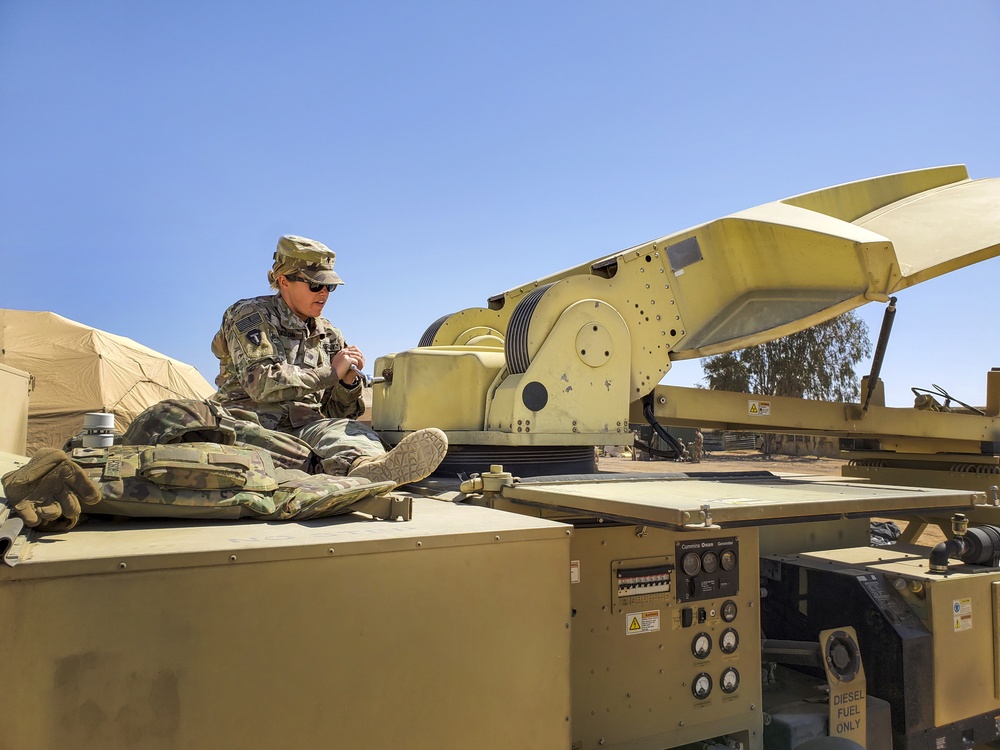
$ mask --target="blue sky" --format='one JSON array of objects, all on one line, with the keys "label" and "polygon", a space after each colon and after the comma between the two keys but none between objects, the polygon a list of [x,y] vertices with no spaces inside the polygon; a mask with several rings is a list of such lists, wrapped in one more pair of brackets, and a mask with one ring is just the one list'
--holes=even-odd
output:
[{"label": "blue sky", "polygon": [[[277,237],[288,232],[320,239],[338,252],[337,269],[348,283],[328,304],[326,315],[373,359],[415,345],[430,322],[519,284],[750,206],[850,180],[934,165],[965,162],[973,177],[1000,176],[1000,1],[703,2],[337,2],[0,0],[0,307],[50,311],[130,338],[196,366],[211,382],[218,369],[209,347],[225,307],[239,298],[268,293],[266,274]],[[1000,365],[1000,334],[994,321],[1000,259],[903,291],[883,374],[891,405],[909,405],[909,386],[941,385],[963,400],[982,403],[987,369]],[[689,386],[703,374],[697,361],[676,364],[664,382]],[[871,304],[862,311],[876,338],[883,307]]]}]

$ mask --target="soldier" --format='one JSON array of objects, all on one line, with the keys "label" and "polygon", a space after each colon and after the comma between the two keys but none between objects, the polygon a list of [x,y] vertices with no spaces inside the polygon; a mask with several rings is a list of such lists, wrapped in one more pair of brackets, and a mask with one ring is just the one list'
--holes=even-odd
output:
[{"label": "soldier", "polygon": [[1,477],[8,504],[27,526],[47,531],[67,530],[77,523],[84,508],[100,514],[194,518],[257,518],[267,520],[299,520],[347,512],[356,501],[390,492],[394,487],[428,477],[443,460],[448,446],[444,432],[433,428],[417,430],[387,453],[376,433],[354,420],[364,411],[359,373],[366,360],[358,347],[346,345],[340,332],[320,315],[331,293],[343,282],[333,269],[335,254],[320,242],[286,235],[280,239],[269,279],[277,294],[238,301],[227,310],[211,347],[221,362],[214,401],[166,400],[150,407],[136,418],[123,437],[123,445],[72,454],[50,449],[38,452],[26,465]]},{"label": "soldier", "polygon": [[687,447],[682,439],[678,438],[677,443],[681,450],[681,454],[674,460],[681,462],[690,462],[690,453]]},{"label": "soldier", "polygon": [[704,437],[700,429],[696,428],[692,445],[691,446],[691,461],[695,463],[701,462],[704,452]]},{"label": "soldier", "polygon": [[428,477],[443,460],[448,446],[444,432],[431,427],[409,434],[388,453],[376,433],[355,420],[364,412],[360,373],[366,360],[359,347],[347,345],[340,331],[321,315],[330,296],[343,281],[334,270],[335,253],[320,242],[296,236],[283,236],[279,241],[268,279],[276,294],[240,300],[227,309],[211,347],[221,364],[215,399],[226,408],[252,412],[263,427],[291,434],[308,444],[320,459],[324,473],[366,478],[373,482],[391,481],[398,486]]}]

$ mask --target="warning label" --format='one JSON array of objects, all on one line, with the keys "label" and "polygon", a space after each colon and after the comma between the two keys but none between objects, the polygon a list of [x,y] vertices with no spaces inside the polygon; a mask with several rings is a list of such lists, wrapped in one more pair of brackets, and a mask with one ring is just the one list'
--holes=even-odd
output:
[{"label": "warning label", "polygon": [[571,560],[571,567],[570,571],[571,577],[571,584],[575,584],[580,583],[581,578],[580,575],[580,560]]},{"label": "warning label", "polygon": [[972,598],[964,598],[953,601],[954,629],[956,631],[972,629]]},{"label": "warning label", "polygon": [[748,402],[748,414],[751,416],[755,416],[766,417],[770,416],[770,401],[750,400]]},{"label": "warning label", "polygon": [[660,614],[659,610],[652,610],[652,611],[629,613],[626,616],[626,635],[634,635],[659,631],[660,629]]}]

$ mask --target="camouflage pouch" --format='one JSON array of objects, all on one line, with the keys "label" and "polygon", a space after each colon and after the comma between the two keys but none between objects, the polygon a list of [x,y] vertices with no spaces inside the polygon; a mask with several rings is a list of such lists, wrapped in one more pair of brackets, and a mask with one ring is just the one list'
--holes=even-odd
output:
[{"label": "camouflage pouch", "polygon": [[211,443],[185,443],[176,445],[132,446],[73,450],[72,461],[83,468],[100,493],[100,500],[86,509],[91,513],[144,517],[199,519],[234,519],[250,517],[266,520],[304,520],[350,512],[350,506],[363,499],[388,493],[395,485],[391,482],[373,483],[363,477],[338,477],[324,474],[312,475],[300,470],[275,469],[267,452],[250,447],[223,446]]},{"label": "camouflage pouch", "polygon": [[278,486],[275,469],[267,453],[253,449],[207,443],[187,443],[180,445],[152,446],[116,446],[104,449],[78,449],[73,451],[72,460],[83,468],[100,491],[100,501],[88,510],[93,513],[145,517],[161,517],[234,519],[247,516],[268,517],[276,513],[272,494]]},{"label": "camouflage pouch", "polygon": [[[267,455],[252,449],[229,446],[219,446],[209,443],[190,443],[182,445],[151,446],[140,449],[135,474],[162,487],[201,489],[245,489],[253,491],[270,491],[277,488],[277,483],[274,479],[274,467]],[[104,476],[109,476],[107,469]]]}]

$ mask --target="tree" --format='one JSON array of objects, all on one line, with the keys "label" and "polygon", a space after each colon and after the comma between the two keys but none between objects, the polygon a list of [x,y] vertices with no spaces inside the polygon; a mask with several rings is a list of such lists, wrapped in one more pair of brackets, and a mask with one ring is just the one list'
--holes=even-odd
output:
[{"label": "tree", "polygon": [[[864,358],[871,354],[872,348],[867,324],[852,311],[836,318],[782,338],[738,351],[707,358],[701,363],[708,386],[712,389],[842,402],[858,400],[860,392],[859,381],[854,368]],[[765,453],[770,453],[774,441],[765,440]]]}]

